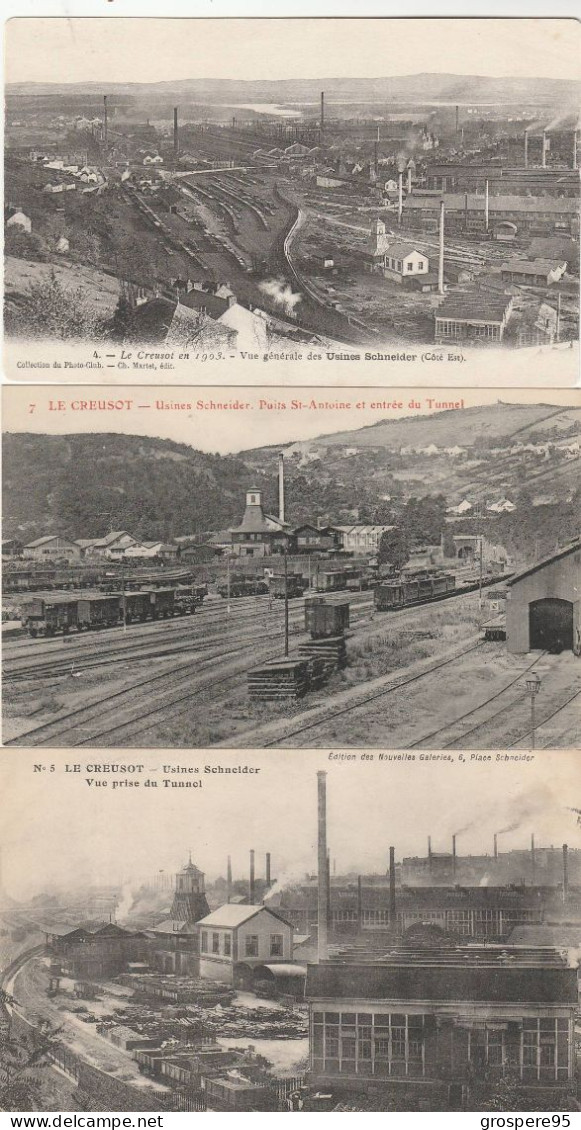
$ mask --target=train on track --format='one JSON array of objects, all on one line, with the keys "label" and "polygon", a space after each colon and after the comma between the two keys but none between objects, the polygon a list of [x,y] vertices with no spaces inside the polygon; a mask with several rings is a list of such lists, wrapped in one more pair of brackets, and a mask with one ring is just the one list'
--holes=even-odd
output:
[{"label": "train on track", "polygon": [[22,608],[22,625],[32,638],[53,636],[61,633],[66,635],[71,631],[95,630],[115,627],[119,625],[193,614],[204,598],[193,587],[173,588],[163,588],[105,594],[101,593],[76,596],[63,593],[46,596],[38,596],[24,602]]},{"label": "train on track", "polygon": [[390,611],[421,603],[428,602],[444,598],[452,594],[457,588],[455,575],[448,572],[431,573],[426,571],[407,576],[403,575],[378,582],[374,588],[374,605],[377,611]]},{"label": "train on track", "polygon": [[122,577],[126,588],[136,588],[147,585],[153,587],[193,583],[194,575],[188,567],[161,568],[157,570],[117,567],[108,562],[102,565],[59,564],[37,567],[33,565],[12,567],[3,564],[2,577],[2,586],[4,594],[23,592],[37,592],[55,590],[103,589],[105,591],[113,591],[122,588]]}]

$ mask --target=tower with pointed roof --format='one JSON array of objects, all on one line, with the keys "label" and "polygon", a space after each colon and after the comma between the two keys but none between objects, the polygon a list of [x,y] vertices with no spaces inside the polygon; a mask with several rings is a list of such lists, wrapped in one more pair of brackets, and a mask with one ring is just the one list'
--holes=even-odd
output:
[{"label": "tower with pointed roof", "polygon": [[175,891],[170,916],[176,922],[194,923],[209,913],[209,908],[205,892],[205,875],[193,864],[190,852],[188,863],[176,874]]}]

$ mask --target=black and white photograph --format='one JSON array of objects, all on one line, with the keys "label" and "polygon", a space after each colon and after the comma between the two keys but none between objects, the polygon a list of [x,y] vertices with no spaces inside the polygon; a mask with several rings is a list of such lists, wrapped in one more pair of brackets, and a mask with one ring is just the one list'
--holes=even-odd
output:
[{"label": "black and white photograph", "polygon": [[[293,383],[299,361],[313,383],[350,383],[364,366],[371,384],[417,382],[421,366],[423,383],[470,383],[494,367],[494,384],[571,386],[578,377],[580,27],[576,19],[235,18],[72,18],[14,18],[6,26],[5,139],[5,321],[7,370],[14,379],[114,381],[184,377],[203,371],[215,383],[248,382],[248,362],[267,360],[251,381]],[[126,358],[136,345],[146,352],[144,363]],[[56,378],[49,359],[67,357]]]},{"label": "black and white photograph", "polygon": [[[220,756],[207,751],[184,762],[168,752],[54,764],[14,752],[4,754],[0,769],[6,801],[0,885],[3,1103],[9,1110],[238,1112],[579,1111],[575,1045],[581,941],[581,838],[576,755],[545,752],[532,764],[516,753],[493,772],[467,755],[427,754],[420,765],[362,754],[344,762],[318,751]],[[32,829],[23,822],[24,811],[34,814]]]},{"label": "black and white photograph", "polygon": [[580,390],[517,390],[416,390],[317,389],[280,390],[129,387],[97,396],[90,390],[14,386],[3,391],[3,735],[6,746],[69,748],[406,748],[410,762],[425,748],[486,750],[577,747],[580,736],[581,653]]}]

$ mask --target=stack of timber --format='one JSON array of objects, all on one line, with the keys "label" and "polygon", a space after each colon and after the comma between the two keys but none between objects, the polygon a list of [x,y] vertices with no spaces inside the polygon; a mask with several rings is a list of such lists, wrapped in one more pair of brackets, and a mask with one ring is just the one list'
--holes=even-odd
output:
[{"label": "stack of timber", "polygon": [[299,646],[299,653],[306,656],[323,658],[328,665],[328,673],[345,667],[347,663],[347,653],[345,636],[343,634],[321,639],[313,639]]},{"label": "stack of timber", "polygon": [[285,659],[271,661],[249,672],[248,677],[249,698],[259,701],[295,701],[304,696],[310,688],[310,679],[309,662],[307,658],[294,659],[284,658]]}]

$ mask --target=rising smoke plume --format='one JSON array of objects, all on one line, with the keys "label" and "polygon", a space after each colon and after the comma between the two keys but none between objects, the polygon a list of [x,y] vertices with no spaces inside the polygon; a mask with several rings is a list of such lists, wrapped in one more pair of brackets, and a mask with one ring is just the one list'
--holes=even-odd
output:
[{"label": "rising smoke plume", "polygon": [[295,308],[302,299],[301,294],[293,292],[289,284],[282,279],[270,279],[260,283],[259,288],[264,294],[271,298],[274,303],[282,308],[287,315],[294,315]]}]

